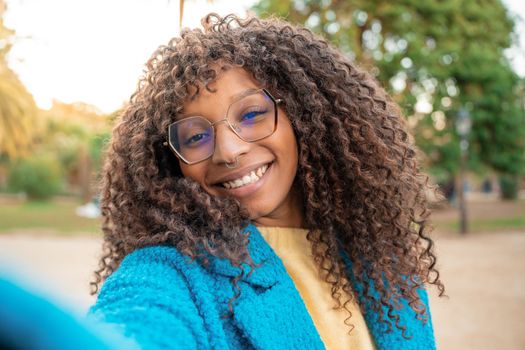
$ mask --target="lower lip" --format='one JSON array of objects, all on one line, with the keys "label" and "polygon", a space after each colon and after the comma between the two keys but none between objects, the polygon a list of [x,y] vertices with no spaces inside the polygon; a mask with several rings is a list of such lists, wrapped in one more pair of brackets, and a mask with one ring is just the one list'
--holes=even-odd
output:
[{"label": "lower lip", "polygon": [[269,175],[273,168],[273,162],[268,165],[267,170],[259,180],[255,182],[236,188],[230,189],[220,186],[221,190],[230,195],[236,197],[244,197],[249,195],[253,193],[263,186],[268,179]]}]

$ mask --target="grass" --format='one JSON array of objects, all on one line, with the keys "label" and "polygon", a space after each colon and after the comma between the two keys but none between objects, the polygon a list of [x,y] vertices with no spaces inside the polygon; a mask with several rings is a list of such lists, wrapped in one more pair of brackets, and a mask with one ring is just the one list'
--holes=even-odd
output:
[{"label": "grass", "polygon": [[[482,201],[484,200],[470,201],[467,204],[467,226],[469,232],[482,232],[495,231],[493,232],[508,230],[525,231],[525,199],[510,201]],[[433,213],[433,221],[436,231],[455,233],[459,232],[459,213],[457,208],[450,208],[442,210],[438,210]]]},{"label": "grass", "polygon": [[[100,234],[100,220],[80,217],[75,214],[75,208],[81,204],[77,200],[65,199],[44,202],[32,201],[14,204],[0,204],[0,234],[11,231],[47,231],[62,234],[74,234],[79,233]],[[525,200],[510,202],[478,203],[469,203],[469,211],[468,226],[469,232],[479,232],[511,230],[525,231]],[[457,233],[459,229],[458,214],[456,208],[435,213],[432,221],[437,232]]]},{"label": "grass", "polygon": [[95,234],[100,232],[100,220],[80,217],[75,214],[75,208],[81,204],[75,201],[48,201],[44,202],[34,201],[18,204],[0,204],[0,233],[17,230],[47,230],[62,234],[87,233]]},{"label": "grass", "polygon": [[[467,222],[469,232],[478,232],[508,230],[525,230],[525,216],[519,217],[498,218],[484,219],[472,219]],[[458,219],[453,221],[435,221],[434,224],[436,231],[449,232],[459,232],[459,223]]]}]

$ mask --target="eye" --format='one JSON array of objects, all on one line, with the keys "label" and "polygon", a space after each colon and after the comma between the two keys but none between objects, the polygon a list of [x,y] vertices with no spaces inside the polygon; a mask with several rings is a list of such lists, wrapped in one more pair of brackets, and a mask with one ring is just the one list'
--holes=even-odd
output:
[{"label": "eye", "polygon": [[206,133],[199,133],[201,134],[196,134],[192,136],[183,143],[186,145],[190,145],[198,143],[206,139],[209,135]]},{"label": "eye", "polygon": [[249,121],[254,119],[258,116],[266,113],[268,111],[264,110],[254,110],[243,114],[241,121]]}]

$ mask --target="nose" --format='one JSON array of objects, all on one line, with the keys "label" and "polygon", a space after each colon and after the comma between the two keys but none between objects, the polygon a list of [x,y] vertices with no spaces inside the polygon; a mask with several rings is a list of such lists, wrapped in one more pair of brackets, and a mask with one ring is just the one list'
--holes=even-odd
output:
[{"label": "nose", "polygon": [[229,163],[233,161],[242,154],[247,153],[250,146],[249,143],[243,140],[237,135],[233,131],[226,122],[224,123],[220,123],[215,126],[215,149],[212,158],[213,163],[218,164],[225,163]]}]

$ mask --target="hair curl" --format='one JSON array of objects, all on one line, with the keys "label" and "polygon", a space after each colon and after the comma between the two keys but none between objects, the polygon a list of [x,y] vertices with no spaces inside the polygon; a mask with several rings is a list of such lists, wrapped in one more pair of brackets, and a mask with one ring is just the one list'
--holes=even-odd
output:
[{"label": "hair curl", "polygon": [[[345,275],[346,268],[338,249],[344,250],[352,262],[353,273],[364,288],[364,293],[391,331],[391,322],[383,318],[382,305],[388,307],[388,314],[405,336],[406,327],[399,324],[399,317],[393,313],[401,297],[405,298],[420,320],[427,310],[415,290],[427,283],[437,285],[441,297],[445,290],[437,271],[432,239],[428,235],[430,213],[425,193],[429,189],[436,191],[418,165],[417,152],[398,107],[368,73],[361,70],[339,51],[308,30],[274,18],[265,20],[208,14],[202,21],[205,31],[184,29],[180,36],[159,47],[147,63],[145,72],[113,132],[106,156],[101,185],[101,203],[105,250],[92,283],[92,294],[97,293],[99,285],[115,270],[126,255],[140,247],[163,244],[174,246],[182,253],[207,265],[206,253],[231,260],[232,265],[242,268],[242,262],[256,268],[247,250],[248,236],[241,231],[249,222],[249,214],[236,199],[213,197],[192,180],[182,175],[177,158],[163,144],[168,126],[194,91],[216,80],[215,63],[244,67],[262,85],[286,101],[284,108],[291,121],[298,142],[299,162],[294,184],[302,191],[305,219],[315,261],[323,272],[325,281],[332,285],[331,294],[340,309],[341,288],[351,296],[342,306],[352,315],[346,305],[357,297]],[[371,279],[381,298],[377,301],[371,297],[364,275]],[[229,310],[233,313],[233,302],[241,292],[236,284],[242,274],[231,279],[237,292],[229,302]]]}]

